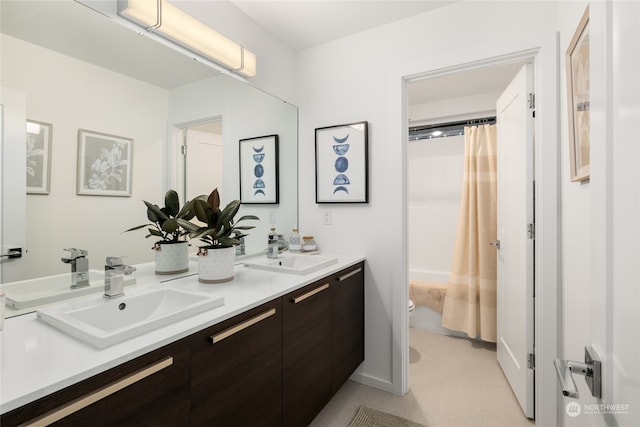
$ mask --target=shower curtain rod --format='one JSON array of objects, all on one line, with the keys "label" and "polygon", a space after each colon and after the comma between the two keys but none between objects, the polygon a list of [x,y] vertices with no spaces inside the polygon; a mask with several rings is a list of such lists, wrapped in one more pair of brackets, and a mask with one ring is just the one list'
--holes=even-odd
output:
[{"label": "shower curtain rod", "polygon": [[433,124],[417,126],[409,128],[410,133],[436,129],[440,128],[459,127],[478,125],[489,124],[496,124],[496,116],[480,118],[457,121],[442,123]]},{"label": "shower curtain rod", "polygon": [[488,117],[441,123],[417,126],[409,128],[408,136],[410,141],[412,140],[416,141],[421,140],[463,135],[464,127],[469,126],[489,124],[496,124],[496,116]]}]

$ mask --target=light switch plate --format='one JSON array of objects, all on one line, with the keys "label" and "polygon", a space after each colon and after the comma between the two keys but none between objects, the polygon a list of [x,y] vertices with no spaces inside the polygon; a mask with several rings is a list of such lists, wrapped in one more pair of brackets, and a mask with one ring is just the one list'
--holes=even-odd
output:
[{"label": "light switch plate", "polygon": [[331,225],[332,223],[332,210],[330,209],[323,209],[322,214],[322,221],[323,225]]}]

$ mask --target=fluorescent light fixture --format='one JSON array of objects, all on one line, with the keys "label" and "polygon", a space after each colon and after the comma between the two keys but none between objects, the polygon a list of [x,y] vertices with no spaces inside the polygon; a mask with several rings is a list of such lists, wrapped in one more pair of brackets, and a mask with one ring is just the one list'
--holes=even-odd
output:
[{"label": "fluorescent light fixture", "polygon": [[195,53],[220,64],[246,77],[256,76],[256,56],[236,43],[228,39],[165,0],[118,0],[118,15],[168,39]]}]

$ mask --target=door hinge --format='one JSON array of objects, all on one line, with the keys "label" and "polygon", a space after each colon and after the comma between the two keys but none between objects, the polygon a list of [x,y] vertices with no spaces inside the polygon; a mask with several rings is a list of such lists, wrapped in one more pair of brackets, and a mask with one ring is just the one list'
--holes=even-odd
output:
[{"label": "door hinge", "polygon": [[527,226],[528,238],[534,240],[535,238],[535,224],[533,223],[529,223]]},{"label": "door hinge", "polygon": [[528,369],[535,369],[535,354],[533,353],[528,353],[527,358],[527,365]]},{"label": "door hinge", "polygon": [[528,98],[528,104],[530,109],[534,109],[535,107],[535,94],[533,93],[529,93]]},{"label": "door hinge", "polygon": [[181,153],[184,156],[186,156],[187,152],[187,146],[185,145],[183,145],[180,147]]}]

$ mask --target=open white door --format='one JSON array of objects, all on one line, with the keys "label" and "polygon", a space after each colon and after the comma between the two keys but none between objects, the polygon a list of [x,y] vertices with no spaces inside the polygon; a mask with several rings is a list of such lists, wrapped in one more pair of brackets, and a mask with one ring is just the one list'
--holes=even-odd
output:
[{"label": "open white door", "polygon": [[186,152],[185,165],[186,191],[185,200],[189,200],[202,194],[208,195],[214,188],[218,188],[221,194],[224,194],[222,170],[223,170],[223,156],[222,133],[207,132],[190,128],[187,131],[186,144],[187,148]]},{"label": "open white door", "polygon": [[[0,87],[0,110],[2,117],[0,124],[0,211],[0,256],[0,283],[4,283],[23,279],[25,271],[24,259],[27,251],[26,244],[27,229],[26,216],[26,95],[22,92],[6,87]],[[7,256],[12,248],[21,248],[23,255],[19,258],[11,258]]]},{"label": "open white door", "polygon": [[534,353],[534,308],[533,289],[534,248],[533,231],[534,224],[533,133],[533,111],[530,107],[530,95],[533,91],[532,64],[525,64],[497,101],[498,167],[498,202],[497,299],[497,359],[518,401],[527,417],[534,418],[534,371],[529,361]]}]

